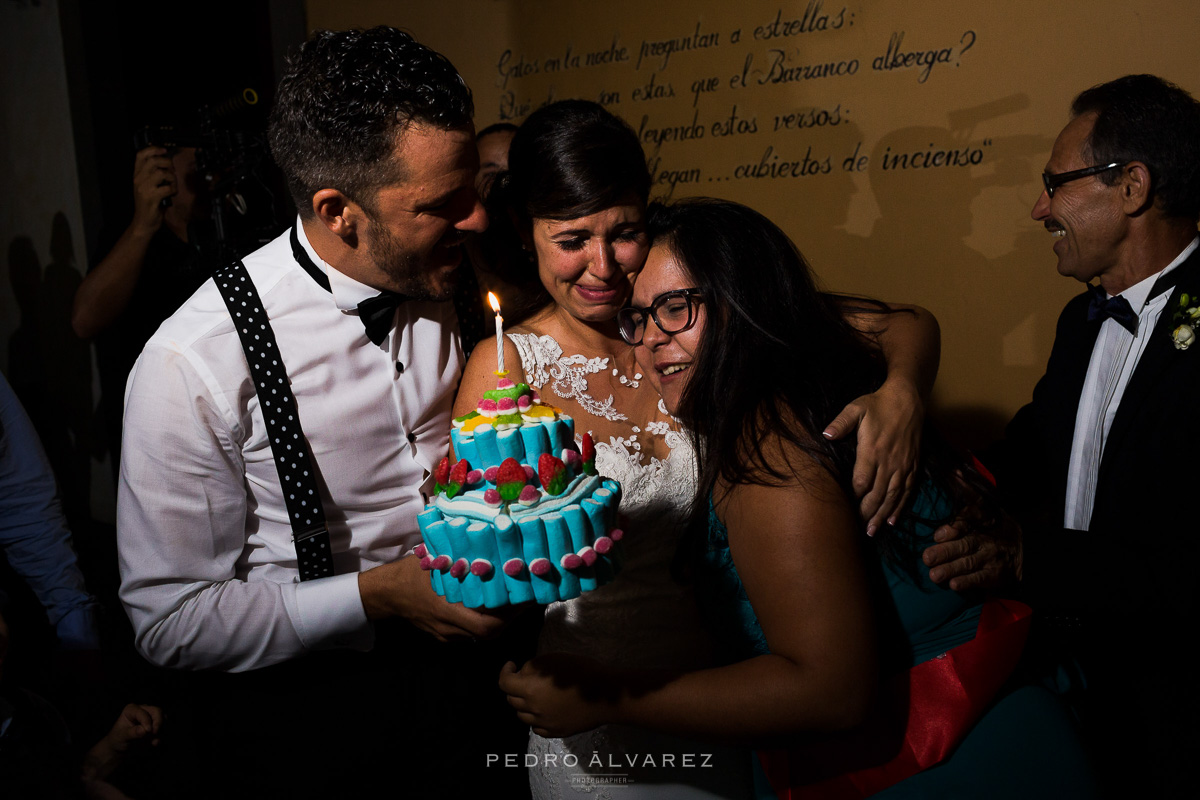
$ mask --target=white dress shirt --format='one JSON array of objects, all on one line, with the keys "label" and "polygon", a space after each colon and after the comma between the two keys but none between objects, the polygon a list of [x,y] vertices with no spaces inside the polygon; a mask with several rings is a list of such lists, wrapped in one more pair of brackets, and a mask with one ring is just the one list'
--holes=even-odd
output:
[{"label": "white dress shirt", "polygon": [[295,261],[287,233],[244,259],[269,316],[315,464],[337,575],[300,584],[290,525],[261,410],[237,334],[214,282],[208,282],[152,336],[132,371],[127,388],[117,519],[122,599],[131,617],[139,650],[152,662],[166,666],[240,671],[277,663],[309,650],[336,647],[369,648],[374,638],[359,596],[357,572],[406,556],[420,539],[415,517],[423,508],[422,492],[437,462],[447,453],[452,403],[463,361],[451,303],[407,302],[398,308],[396,326],[380,345],[370,344],[356,311],[357,302],[379,293],[324,264],[298,227],[300,243],[329,278],[333,294],[320,287]]},{"label": "white dress shirt", "polygon": [[1098,475],[1106,439],[1129,381],[1157,325],[1173,287],[1167,287],[1154,297],[1149,296],[1156,282],[1186,260],[1200,244],[1198,236],[1165,268],[1120,293],[1138,315],[1137,334],[1131,334],[1112,318],[1104,320],[1092,352],[1078,407],[1069,464],[1063,527],[1076,530],[1088,530],[1093,509]]}]

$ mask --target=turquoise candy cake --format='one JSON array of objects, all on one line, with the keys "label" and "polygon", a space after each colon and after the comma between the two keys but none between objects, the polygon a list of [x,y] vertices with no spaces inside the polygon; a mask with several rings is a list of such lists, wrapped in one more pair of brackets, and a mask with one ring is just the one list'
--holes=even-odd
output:
[{"label": "turquoise candy cake", "polygon": [[486,392],[476,411],[455,420],[450,440],[459,459],[452,467],[446,457],[435,472],[436,495],[417,519],[424,542],[415,549],[438,594],[468,607],[494,607],[531,601],[541,604],[570,599],[610,581],[619,569],[621,530],[614,528],[621,491],[619,483],[595,474],[592,438],[585,433],[581,448],[575,445],[573,420],[545,403],[525,384],[515,384],[502,376],[495,390]]}]

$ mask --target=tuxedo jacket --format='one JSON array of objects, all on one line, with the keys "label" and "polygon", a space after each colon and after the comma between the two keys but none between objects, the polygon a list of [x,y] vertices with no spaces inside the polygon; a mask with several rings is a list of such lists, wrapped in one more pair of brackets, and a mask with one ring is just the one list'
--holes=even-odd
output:
[{"label": "tuxedo jacket", "polygon": [[1200,747],[1200,689],[1191,652],[1200,595],[1200,557],[1200,344],[1183,351],[1174,346],[1172,335],[1181,294],[1200,297],[1200,249],[1170,274],[1175,286],[1121,399],[1104,447],[1089,531],[1074,531],[1063,528],[1067,474],[1077,411],[1091,355],[1102,322],[1087,320],[1088,292],[1071,299],[1061,314],[1046,373],[1038,382],[1031,402],[1016,414],[991,462],[1000,488],[1022,525],[1024,545],[1022,595],[1036,610],[1032,658],[1082,670],[1084,693],[1071,695],[1113,796],[1189,796],[1194,789],[1189,769]]},{"label": "tuxedo jacket", "polygon": [[1196,608],[1196,544],[1200,537],[1200,345],[1181,351],[1173,343],[1174,318],[1181,294],[1200,295],[1200,253],[1199,249],[1169,275],[1175,286],[1123,395],[1104,446],[1089,531],[1073,531],[1062,528],[1069,461],[1078,406],[1092,352],[1102,321],[1087,319],[1088,291],[1072,299],[1061,313],[1046,373],[1038,382],[1031,402],[1020,410],[1010,424],[993,465],[1003,492],[1023,524],[1025,541],[1024,580],[1036,609],[1048,613],[1082,614],[1086,623],[1107,617],[1142,625],[1145,613],[1170,614]]}]

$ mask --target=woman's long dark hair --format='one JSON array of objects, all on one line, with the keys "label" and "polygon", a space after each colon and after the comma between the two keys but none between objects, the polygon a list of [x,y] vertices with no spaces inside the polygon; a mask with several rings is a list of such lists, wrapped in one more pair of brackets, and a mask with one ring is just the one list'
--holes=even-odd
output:
[{"label": "woman's long dark hair", "polygon": [[[691,434],[699,458],[699,488],[689,516],[689,541],[700,544],[708,525],[708,501],[718,483],[780,485],[800,477],[799,465],[773,463],[762,443],[775,436],[810,456],[833,476],[847,498],[857,503],[851,481],[856,449],[854,438],[830,442],[820,433],[851,400],[878,389],[886,375],[886,364],[877,345],[845,320],[839,300],[818,290],[806,261],[791,240],[766,217],[738,203],[698,197],[651,209],[648,229],[654,246],[666,245],[703,296],[707,320],[677,415]],[[959,505],[954,456],[929,436],[923,443],[922,469]],[[876,539],[886,552],[911,567],[915,553],[911,523]],[[858,304],[882,314],[898,313],[883,304],[866,301]]]},{"label": "woman's long dark hair", "polygon": [[505,307],[505,318],[513,324],[546,305],[551,298],[540,286],[536,265],[524,242],[534,218],[568,220],[592,214],[632,200],[643,205],[648,201],[651,181],[646,159],[635,132],[629,125],[596,103],[582,100],[565,100],[549,104],[531,114],[515,134],[508,155],[509,169],[498,174],[487,198],[490,226],[484,236],[489,252],[497,254],[499,274],[513,284],[529,288],[529,298],[518,308]]}]

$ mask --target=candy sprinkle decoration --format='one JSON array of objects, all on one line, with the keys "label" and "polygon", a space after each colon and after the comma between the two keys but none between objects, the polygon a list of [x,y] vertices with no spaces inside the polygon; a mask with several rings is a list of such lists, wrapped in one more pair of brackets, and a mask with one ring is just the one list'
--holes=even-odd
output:
[{"label": "candy sprinkle decoration", "polygon": [[434,472],[435,486],[435,492],[440,493],[444,491],[449,481],[450,469],[449,456],[442,458]]},{"label": "candy sprinkle decoration", "polygon": [[467,477],[471,470],[470,464],[464,459],[461,459],[451,468],[448,481],[444,488],[447,498],[453,498],[462,492],[463,488],[468,484]]},{"label": "candy sprinkle decoration", "polygon": [[566,489],[571,478],[570,474],[562,460],[547,453],[543,453],[539,459],[537,472],[543,489],[549,494],[555,496],[562,494]]},{"label": "candy sprinkle decoration", "polygon": [[500,465],[497,471],[495,483],[501,497],[507,504],[517,501],[523,489],[526,485],[526,474],[520,462],[512,458],[507,458]]},{"label": "candy sprinkle decoration", "polygon": [[596,475],[595,462],[595,446],[590,432],[585,432],[582,437],[581,443],[580,447],[583,473],[590,476]]}]

